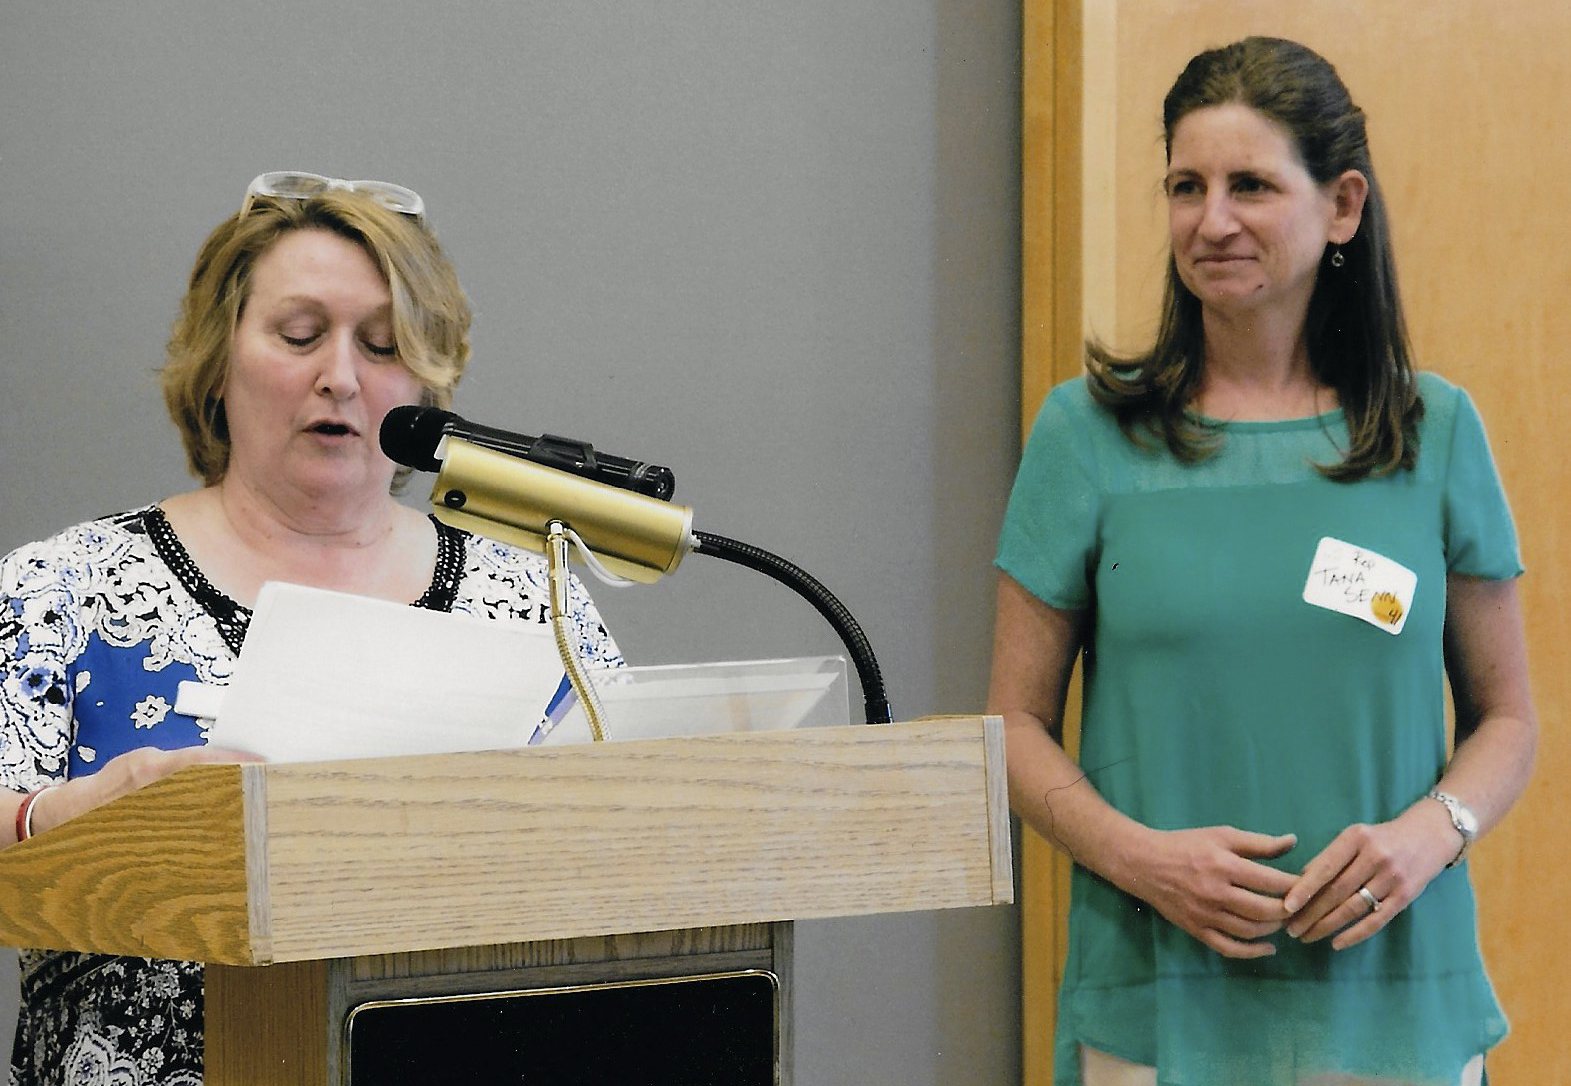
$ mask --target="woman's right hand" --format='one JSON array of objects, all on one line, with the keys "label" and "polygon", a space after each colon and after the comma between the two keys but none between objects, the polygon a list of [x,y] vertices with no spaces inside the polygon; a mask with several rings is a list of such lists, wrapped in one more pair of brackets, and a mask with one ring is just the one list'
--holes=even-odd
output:
[{"label": "woman's right hand", "polygon": [[31,824],[34,836],[69,820],[194,764],[249,762],[261,761],[257,756],[229,749],[207,746],[199,746],[167,751],[152,747],[135,749],[112,758],[96,773],[62,782],[36,798],[31,814]]},{"label": "woman's right hand", "polygon": [[1296,877],[1257,861],[1282,856],[1296,845],[1295,835],[1272,836],[1223,825],[1175,831],[1151,831],[1128,861],[1126,872],[1117,880],[1121,888],[1149,903],[1160,915],[1218,953],[1229,958],[1251,959],[1274,955],[1275,947],[1263,939],[1283,928],[1287,918],[1281,900],[1296,883]]}]

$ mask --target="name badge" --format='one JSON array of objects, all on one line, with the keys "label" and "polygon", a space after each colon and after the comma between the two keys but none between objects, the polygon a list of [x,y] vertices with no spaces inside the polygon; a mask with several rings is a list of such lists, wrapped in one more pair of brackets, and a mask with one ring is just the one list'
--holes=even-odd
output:
[{"label": "name badge", "polygon": [[1303,593],[1303,599],[1310,604],[1357,618],[1394,635],[1400,633],[1408,616],[1416,588],[1417,574],[1398,563],[1367,549],[1330,537],[1324,537],[1319,542]]}]

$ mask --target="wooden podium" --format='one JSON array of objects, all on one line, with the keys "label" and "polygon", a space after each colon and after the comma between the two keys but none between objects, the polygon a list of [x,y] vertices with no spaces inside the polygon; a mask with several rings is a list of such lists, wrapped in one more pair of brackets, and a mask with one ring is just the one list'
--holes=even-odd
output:
[{"label": "wooden podium", "polygon": [[1014,899],[1001,722],[996,718],[958,717],[899,724],[748,733],[523,750],[318,763],[195,766],[0,853],[0,944],[206,961],[206,1086],[340,1085],[344,1078],[346,1018],[365,1002],[761,970],[780,978],[780,1081],[789,1082],[791,920],[1007,903]]}]

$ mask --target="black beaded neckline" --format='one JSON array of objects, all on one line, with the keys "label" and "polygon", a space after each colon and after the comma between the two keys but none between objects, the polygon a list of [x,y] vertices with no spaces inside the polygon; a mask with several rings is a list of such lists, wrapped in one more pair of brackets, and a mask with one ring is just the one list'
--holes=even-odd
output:
[{"label": "black beaded neckline", "polygon": [[[233,654],[239,655],[253,612],[214,587],[196,564],[170,525],[163,511],[156,504],[143,511],[141,520],[155,550],[183,587],[213,619],[222,638]],[[432,518],[438,537],[438,551],[431,582],[412,606],[447,612],[452,611],[465,556],[465,533]]]}]

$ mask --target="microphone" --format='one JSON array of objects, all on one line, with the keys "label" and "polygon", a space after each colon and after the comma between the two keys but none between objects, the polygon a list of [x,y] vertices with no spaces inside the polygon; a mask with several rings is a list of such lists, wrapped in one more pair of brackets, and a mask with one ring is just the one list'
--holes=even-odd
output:
[{"label": "microphone", "polygon": [[[575,531],[605,567],[624,578],[648,584],[673,571],[694,545],[691,509],[595,477],[608,471],[611,479],[628,481],[642,468],[664,473],[667,495],[673,487],[669,470],[626,460],[589,455],[570,457],[571,466],[559,466],[519,454],[516,448],[526,441],[531,452],[547,441],[471,425],[453,414],[436,409],[407,406],[390,410],[380,429],[381,450],[398,464],[437,473],[430,500],[434,517],[448,525],[543,554],[554,521]],[[507,451],[489,447],[487,441],[507,441]],[[644,469],[640,478],[657,480],[661,477]]]},{"label": "microphone", "polygon": [[565,551],[562,528],[571,529],[606,569],[634,581],[652,584],[675,569],[688,552],[705,553],[759,571],[801,594],[835,627],[854,662],[863,690],[869,723],[888,723],[892,717],[875,657],[858,623],[828,589],[790,562],[761,549],[692,528],[693,509],[669,502],[675,481],[670,469],[595,453],[590,445],[547,435],[536,438],[473,424],[440,409],[405,406],[390,410],[380,428],[380,448],[394,463],[438,474],[431,495],[432,515],[448,525],[540,553]]},{"label": "microphone", "polygon": [[597,452],[589,443],[549,434],[534,437],[469,422],[456,414],[433,407],[401,406],[389,411],[382,424],[379,438],[384,453],[398,464],[433,473],[441,470],[438,448],[444,437],[453,436],[485,448],[668,502],[674,493],[674,474],[669,468]]}]

